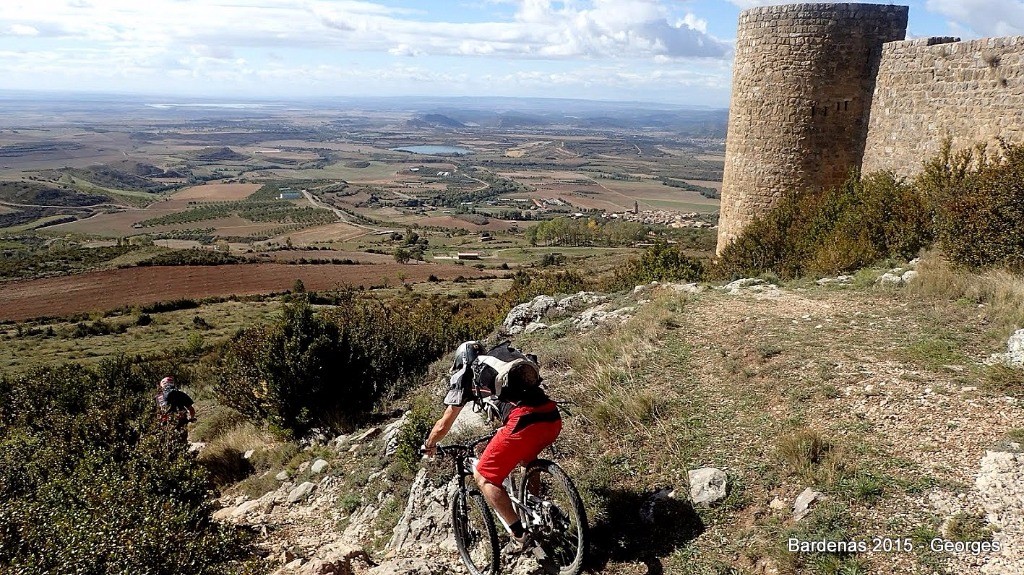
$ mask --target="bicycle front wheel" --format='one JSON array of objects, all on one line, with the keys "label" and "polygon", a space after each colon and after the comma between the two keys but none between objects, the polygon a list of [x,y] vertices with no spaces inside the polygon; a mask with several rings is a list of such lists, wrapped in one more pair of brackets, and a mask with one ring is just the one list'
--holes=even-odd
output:
[{"label": "bicycle front wheel", "polygon": [[519,489],[519,498],[529,510],[527,520],[531,532],[540,545],[546,557],[541,563],[547,572],[559,575],[580,575],[586,555],[588,524],[583,502],[570,478],[556,463],[546,460],[538,460],[528,466]]},{"label": "bicycle front wheel", "polygon": [[460,555],[471,575],[499,575],[499,542],[494,520],[482,495],[478,491],[467,492],[459,490],[453,498],[451,508],[454,534]]}]

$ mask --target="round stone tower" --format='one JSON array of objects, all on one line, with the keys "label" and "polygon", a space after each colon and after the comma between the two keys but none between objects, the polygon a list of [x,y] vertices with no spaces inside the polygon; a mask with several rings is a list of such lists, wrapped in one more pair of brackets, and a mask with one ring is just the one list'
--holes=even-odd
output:
[{"label": "round stone tower", "polygon": [[756,216],[768,210],[785,192],[824,189],[842,182],[851,170],[860,165],[865,143],[868,117],[882,44],[905,38],[908,10],[906,6],[870,4],[800,4],[752,8],[740,13],[736,44],[717,250],[721,251]]}]

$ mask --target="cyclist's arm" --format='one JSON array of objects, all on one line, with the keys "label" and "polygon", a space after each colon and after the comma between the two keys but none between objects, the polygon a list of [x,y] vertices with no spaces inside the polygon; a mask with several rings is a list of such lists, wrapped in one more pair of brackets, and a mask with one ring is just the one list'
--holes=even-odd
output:
[{"label": "cyclist's arm", "polygon": [[440,419],[434,425],[423,446],[428,455],[432,456],[438,443],[447,435],[458,416],[463,406],[448,405]]}]

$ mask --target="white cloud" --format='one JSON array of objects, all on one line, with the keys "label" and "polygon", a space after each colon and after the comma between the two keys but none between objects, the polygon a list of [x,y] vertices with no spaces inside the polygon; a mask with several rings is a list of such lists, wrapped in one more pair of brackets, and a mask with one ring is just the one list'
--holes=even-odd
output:
[{"label": "white cloud", "polygon": [[222,46],[194,45],[190,47],[190,52],[194,55],[199,57],[222,60],[229,60],[234,58],[234,52],[230,47]]},{"label": "white cloud", "polygon": [[391,55],[398,56],[419,56],[424,53],[420,50],[412,47],[406,44],[402,43],[388,50]]},{"label": "white cloud", "polygon": [[707,33],[707,21],[699,18],[688,12],[681,23],[687,26],[702,33]]},{"label": "white cloud", "polygon": [[39,30],[32,26],[21,24],[10,24],[0,35],[19,36],[31,37],[39,35]]},{"label": "white cloud", "polygon": [[928,9],[952,20],[950,25],[954,30],[965,28],[979,35],[988,37],[1018,35],[1024,34],[1024,2],[1017,0],[927,0],[926,5]]},{"label": "white cloud", "polygon": [[791,0],[728,0],[733,4],[744,10],[750,8],[759,6],[787,4],[795,3]]},{"label": "white cloud", "polygon": [[150,0],[144,4],[133,0],[107,0],[103,2],[40,0],[32,3],[19,3],[0,12],[0,30],[41,31],[43,35],[101,43],[128,42],[143,45],[197,44],[236,47],[292,46],[387,52],[404,45],[403,53],[442,55],[498,55],[509,58],[630,57],[725,57],[730,46],[706,33],[706,22],[689,13],[679,18],[664,0],[596,0],[555,3],[548,0],[522,0],[510,20],[486,22],[459,22],[425,19],[422,11],[396,8],[371,2],[308,0]]},{"label": "white cloud", "polygon": [[[729,44],[707,33],[707,21],[669,0],[490,0],[474,18],[487,14],[490,21],[460,21],[456,3],[415,3],[420,9],[397,8],[368,1],[294,0],[35,0],[14,2],[0,11],[0,39],[8,55],[0,60],[0,76],[3,87],[46,87],[61,82],[76,89],[184,90],[263,94],[409,93],[465,93],[525,90],[537,95],[579,95],[593,90],[628,97],[631,89],[647,96],[658,92],[671,101],[676,90],[699,85],[727,91]],[[686,72],[693,57],[707,73]],[[556,86],[564,93],[549,93]]]}]

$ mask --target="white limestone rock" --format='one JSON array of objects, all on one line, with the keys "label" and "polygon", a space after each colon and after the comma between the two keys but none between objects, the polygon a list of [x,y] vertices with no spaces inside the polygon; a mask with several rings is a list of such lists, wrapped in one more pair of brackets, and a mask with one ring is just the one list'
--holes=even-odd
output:
[{"label": "white limestone rock", "polygon": [[709,505],[725,498],[727,494],[727,474],[718,468],[709,467],[687,471],[690,485],[690,494],[691,502],[695,505]]},{"label": "white limestone rock", "polygon": [[793,517],[795,521],[800,521],[809,514],[812,506],[823,497],[823,494],[808,487],[796,498],[793,507]]},{"label": "white limestone rock", "polygon": [[290,504],[295,504],[307,498],[316,488],[316,484],[307,481],[291,490],[286,500]]}]

